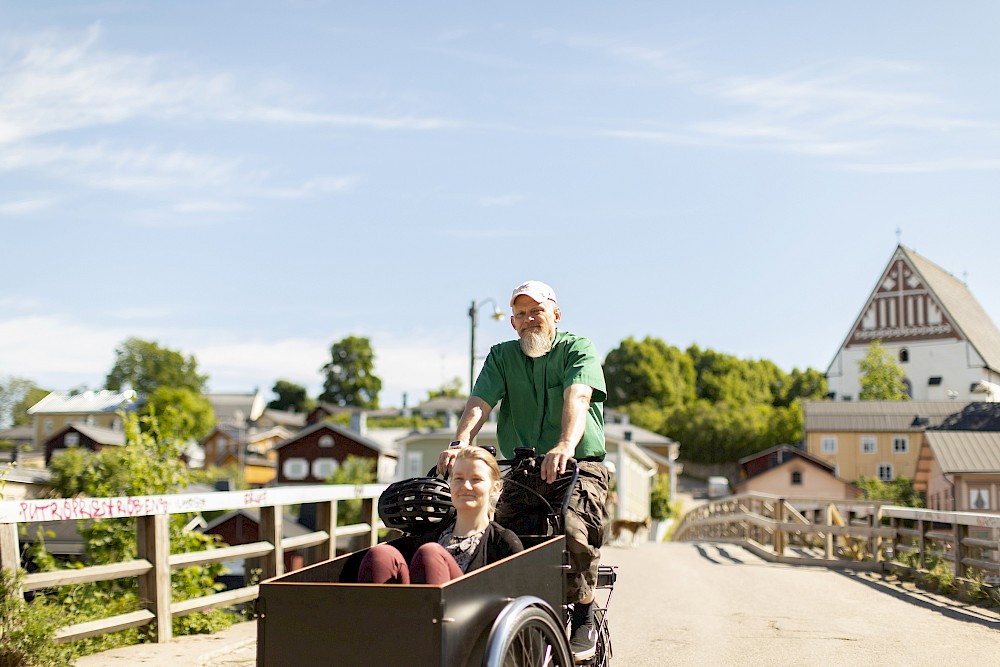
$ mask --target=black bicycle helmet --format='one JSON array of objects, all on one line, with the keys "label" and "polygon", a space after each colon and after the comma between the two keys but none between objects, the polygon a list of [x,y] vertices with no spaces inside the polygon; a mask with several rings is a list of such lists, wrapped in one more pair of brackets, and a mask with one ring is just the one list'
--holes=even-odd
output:
[{"label": "black bicycle helmet", "polygon": [[397,529],[410,534],[421,534],[446,524],[454,518],[455,510],[451,500],[450,487],[445,480],[434,477],[418,477],[391,483],[380,496],[378,504],[378,513],[385,526]]}]

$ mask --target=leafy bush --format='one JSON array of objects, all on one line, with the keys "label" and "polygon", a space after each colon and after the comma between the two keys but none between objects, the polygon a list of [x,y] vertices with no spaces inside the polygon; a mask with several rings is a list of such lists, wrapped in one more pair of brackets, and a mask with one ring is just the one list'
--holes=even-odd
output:
[{"label": "leafy bush", "polygon": [[36,596],[32,603],[25,602],[20,593],[20,589],[23,573],[2,569],[0,573],[0,667],[61,667],[70,664],[69,651],[65,646],[57,644],[53,641],[56,629],[61,623],[58,612],[43,596]]},{"label": "leafy bush", "polygon": [[[326,480],[328,484],[351,484],[358,485],[374,483],[376,481],[375,460],[370,458],[349,455],[339,467]],[[363,522],[362,516],[363,501],[355,499],[338,502],[338,526],[352,525]]]},{"label": "leafy bush", "polygon": [[650,500],[650,515],[652,519],[666,519],[672,517],[675,509],[671,507],[670,500],[670,486],[669,475],[663,474],[655,476],[651,491]]}]

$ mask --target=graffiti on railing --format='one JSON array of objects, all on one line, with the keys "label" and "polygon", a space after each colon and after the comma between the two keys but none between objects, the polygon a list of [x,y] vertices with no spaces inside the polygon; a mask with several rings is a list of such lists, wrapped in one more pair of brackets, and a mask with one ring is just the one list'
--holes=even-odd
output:
[{"label": "graffiti on railing", "polygon": [[264,504],[267,498],[267,492],[262,490],[255,491],[249,491],[243,494],[244,502],[248,505],[255,505]]},{"label": "graffiti on railing", "polygon": [[125,497],[103,499],[99,498],[59,499],[46,502],[19,502],[18,522],[122,518],[167,513],[169,504],[164,497]]}]

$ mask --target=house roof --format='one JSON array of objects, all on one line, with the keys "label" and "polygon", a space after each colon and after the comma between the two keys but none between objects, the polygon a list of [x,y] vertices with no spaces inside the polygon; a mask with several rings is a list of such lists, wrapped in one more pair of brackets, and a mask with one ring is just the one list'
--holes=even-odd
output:
[{"label": "house roof", "polygon": [[961,411],[947,417],[934,429],[965,431],[1000,431],[1000,403],[988,402],[975,402],[969,404]]},{"label": "house roof", "polygon": [[413,409],[423,414],[428,413],[436,414],[441,412],[462,413],[467,402],[467,397],[453,397],[439,396],[420,403]]},{"label": "house roof", "polygon": [[[216,518],[205,526],[201,531],[207,534],[211,534],[211,531],[220,525],[239,515],[243,515],[258,525],[260,524],[260,510],[256,508],[240,508],[226,513]],[[283,514],[282,527],[282,538],[302,536],[313,532],[298,522],[298,518],[289,514]]]},{"label": "house roof", "polygon": [[309,426],[276,445],[275,449],[280,449],[322,429],[331,430],[345,437],[374,451],[392,456],[396,456],[396,449],[393,443],[381,442],[365,436],[357,432],[328,421],[321,421]]},{"label": "house roof", "polygon": [[604,423],[604,429],[605,437],[621,441],[630,441],[640,445],[669,445],[676,442],[670,438],[642,428],[630,423]]},{"label": "house roof", "polygon": [[66,433],[70,431],[76,431],[98,444],[110,446],[121,446],[125,445],[126,439],[124,431],[95,426],[75,423],[66,426],[45,441],[47,443],[58,439]]},{"label": "house roof", "polygon": [[35,430],[33,426],[29,425],[12,427],[8,429],[0,430],[0,441],[23,442],[33,442]]},{"label": "house roof", "polygon": [[277,425],[299,429],[305,425],[306,417],[306,413],[281,410],[270,408],[265,408],[262,414],[263,417],[272,421]]},{"label": "house roof", "polygon": [[[784,465],[797,458],[822,468],[831,474],[834,474],[835,466],[811,455],[803,450],[788,444],[781,444],[739,459],[738,463],[747,473],[746,480],[763,473],[774,468]],[[764,460],[761,464],[756,466],[751,464]]]},{"label": "house roof", "polygon": [[[204,395],[212,406],[217,423],[226,423],[231,424],[257,420],[263,413],[265,406],[262,393],[258,391],[254,393],[213,393]],[[238,413],[242,414],[242,419],[238,419]]]},{"label": "house roof", "polygon": [[960,401],[804,401],[805,432],[918,432],[940,424],[948,416],[961,411],[969,403]]},{"label": "house roof", "polygon": [[1000,473],[1000,432],[992,431],[985,432],[973,431],[950,431],[937,430],[925,432],[925,438],[944,474],[963,473]]},{"label": "house roof", "polygon": [[1000,369],[1000,331],[972,294],[965,283],[913,250],[900,245],[899,248],[925,280],[927,285],[939,299],[942,306],[951,317],[951,321],[960,329],[966,339],[976,350],[989,368],[996,371]]},{"label": "house roof", "polygon": [[87,391],[76,394],[68,394],[56,392],[52,392],[26,411],[30,414],[60,414],[79,413],[84,414],[107,413],[114,413],[123,408],[134,404],[136,397],[135,391],[131,390],[119,391],[103,390],[101,391]]}]

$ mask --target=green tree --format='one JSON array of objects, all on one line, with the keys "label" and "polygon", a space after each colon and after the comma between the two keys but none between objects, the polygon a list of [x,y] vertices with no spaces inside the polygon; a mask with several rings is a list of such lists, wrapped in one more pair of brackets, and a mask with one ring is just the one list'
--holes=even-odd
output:
[{"label": "green tree", "polygon": [[382,386],[382,380],[373,374],[374,356],[369,339],[362,337],[350,336],[331,344],[331,361],[324,365],[321,370],[325,374],[324,389],[318,400],[344,407],[379,408],[378,395]]},{"label": "green tree", "polygon": [[117,391],[127,384],[138,393],[150,395],[159,387],[170,387],[176,389],[188,389],[196,393],[203,393],[208,376],[197,374],[197,361],[190,355],[186,357],[180,352],[162,347],[158,343],[133,337],[120,344],[115,351],[115,362],[105,381],[106,388]]},{"label": "green tree", "polygon": [[210,402],[203,395],[188,388],[178,388],[167,386],[160,386],[147,396],[146,400],[140,410],[140,416],[157,416],[161,436],[176,438],[183,442],[189,439],[200,440],[210,432],[215,422],[214,411]]},{"label": "green tree", "polygon": [[635,403],[651,402],[662,408],[685,404],[695,399],[695,372],[690,358],[683,352],[659,339],[648,337],[639,342],[630,337],[622,341],[618,348],[609,352],[604,363],[604,371],[608,389],[607,406],[620,407]]},{"label": "green tree", "polygon": [[924,507],[923,499],[920,493],[914,490],[913,483],[909,478],[903,477],[887,482],[882,481],[875,478],[868,478],[861,476],[855,481],[855,485],[863,491],[866,499],[887,501],[897,505],[911,507]]},{"label": "green tree", "polygon": [[[103,449],[97,454],[82,448],[70,448],[53,459],[51,485],[61,497],[80,495],[99,497],[155,495],[175,492],[187,484],[187,471],[180,460],[182,443],[175,437],[163,435],[156,417],[141,417],[125,414],[126,443],[124,447]],[[76,623],[134,610],[139,606],[137,585],[134,578],[62,587],[58,590],[64,616],[63,624]],[[87,562],[96,565],[115,563],[136,558],[135,519],[104,519],[81,524],[80,533],[84,537]],[[217,592],[223,588],[215,579],[225,571],[221,564],[176,569],[170,576],[174,602]],[[193,515],[171,514],[169,533],[172,553],[199,551],[219,546],[216,537],[185,529]],[[219,609],[187,615],[173,620],[173,632],[178,635],[216,631],[232,623],[232,617]],[[123,643],[134,643],[142,639],[138,630],[77,642],[76,650],[81,653],[101,651]],[[43,570],[54,569],[60,564],[42,548],[32,556],[36,566]]]},{"label": "green tree", "polygon": [[7,376],[0,379],[0,428],[30,424],[32,420],[26,410],[49,393],[37,387],[33,381],[22,377]]},{"label": "green tree", "polygon": [[861,374],[860,381],[861,390],[859,396],[860,400],[885,400],[904,401],[910,398],[904,381],[905,373],[903,369],[879,340],[875,340],[869,346],[868,352],[862,360],[858,362],[859,368]]},{"label": "green tree", "polygon": [[308,397],[306,388],[302,386],[287,380],[279,379],[272,388],[272,392],[278,397],[268,403],[267,408],[304,413],[311,411],[314,406],[314,401]]},{"label": "green tree", "polygon": [[[376,461],[369,457],[361,457],[349,454],[342,463],[325,481],[329,484],[346,484],[357,485],[370,484],[376,482]],[[362,516],[363,500],[353,499],[340,502],[338,512],[338,526],[353,525],[362,522]]]},{"label": "green tree", "polygon": [[443,384],[440,388],[428,391],[428,400],[441,397],[448,398],[453,398],[466,397],[462,390],[462,381],[460,377],[455,377],[450,382]]}]

